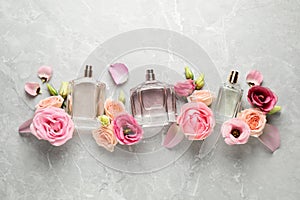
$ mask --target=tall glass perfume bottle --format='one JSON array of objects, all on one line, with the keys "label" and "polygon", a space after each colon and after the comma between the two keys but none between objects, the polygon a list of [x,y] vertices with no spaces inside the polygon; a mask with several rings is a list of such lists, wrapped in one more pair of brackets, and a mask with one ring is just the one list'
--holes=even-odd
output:
[{"label": "tall glass perfume bottle", "polygon": [[70,90],[68,102],[68,110],[74,120],[80,127],[82,122],[93,120],[99,115],[103,114],[104,110],[105,92],[106,86],[104,83],[96,81],[92,76],[92,66],[86,65],[84,72],[84,77],[79,78],[71,81],[70,84]]},{"label": "tall glass perfume bottle", "polygon": [[214,111],[216,116],[216,120],[220,122],[222,122],[230,118],[232,118],[236,116],[240,109],[242,94],[243,96],[243,91],[239,84],[237,83],[238,79],[238,71],[231,71],[231,72],[228,78],[228,82],[223,84],[225,85],[220,87]]},{"label": "tall glass perfume bottle", "polygon": [[170,122],[176,122],[176,99],[174,91],[173,86],[155,79],[155,75],[153,69],[147,69],[146,72],[146,81],[131,89],[130,92],[130,96],[131,108],[132,114],[138,122],[140,124],[144,127],[162,126],[166,125]]}]

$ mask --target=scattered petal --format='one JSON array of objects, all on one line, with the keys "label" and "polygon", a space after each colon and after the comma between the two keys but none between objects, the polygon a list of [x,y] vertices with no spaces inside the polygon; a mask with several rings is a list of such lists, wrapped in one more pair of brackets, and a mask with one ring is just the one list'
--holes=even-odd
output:
[{"label": "scattered petal", "polygon": [[190,79],[193,80],[194,79],[194,75],[192,71],[191,71],[189,67],[185,67],[185,75],[186,79]]},{"label": "scattered petal", "polygon": [[30,126],[32,124],[33,120],[33,118],[32,118],[28,120],[23,123],[19,128],[19,132],[20,134],[31,133]]},{"label": "scattered petal", "polygon": [[25,86],[24,88],[27,93],[32,96],[36,96],[41,93],[40,88],[40,84],[36,82],[27,82],[26,84],[25,82]]},{"label": "scattered petal", "polygon": [[123,90],[121,90],[119,94],[118,100],[121,102],[125,105],[125,94]]},{"label": "scattered petal", "polygon": [[118,85],[122,84],[126,82],[128,78],[128,69],[126,65],[122,63],[117,63],[110,65],[109,70],[111,76],[116,85]]},{"label": "scattered petal", "polygon": [[274,107],[268,114],[272,115],[273,114],[277,113],[277,112],[281,111],[281,106],[274,106]]},{"label": "scattered petal", "polygon": [[262,81],[263,81],[263,77],[262,73],[256,70],[251,70],[253,71],[250,71],[247,75],[246,79],[247,83],[250,87],[256,85],[261,85]]},{"label": "scattered petal", "polygon": [[259,141],[267,147],[272,153],[280,147],[280,135],[278,130],[277,127],[274,126],[269,124],[266,124],[264,131],[264,133],[260,136],[258,137]]},{"label": "scattered petal", "polygon": [[38,70],[38,77],[42,80],[43,84],[44,82],[48,82],[50,79],[52,75],[52,67],[48,66],[41,66]]},{"label": "scattered petal", "polygon": [[56,89],[51,85],[47,83],[46,85],[47,85],[48,90],[50,94],[50,95],[54,96],[58,95],[58,93]]},{"label": "scattered petal", "polygon": [[196,88],[194,89],[199,90],[204,86],[205,83],[204,78],[204,74],[201,74],[197,79],[195,82]]},{"label": "scattered petal", "polygon": [[168,131],[164,140],[163,145],[164,147],[168,148],[172,148],[181,142],[184,138],[184,134],[181,130],[179,126],[175,123],[173,123],[168,130]]}]

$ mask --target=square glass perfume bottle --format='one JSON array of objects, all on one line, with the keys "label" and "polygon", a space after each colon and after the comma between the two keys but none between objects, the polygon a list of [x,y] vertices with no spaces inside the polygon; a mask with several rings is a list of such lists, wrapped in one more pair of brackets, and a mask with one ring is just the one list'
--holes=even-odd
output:
[{"label": "square glass perfume bottle", "polygon": [[216,116],[216,120],[220,122],[226,121],[227,119],[235,117],[240,110],[241,103],[241,99],[243,94],[243,90],[237,82],[238,80],[238,72],[236,71],[231,71],[230,76],[229,74],[228,82],[219,88],[219,92],[217,98],[215,107],[214,111]]},{"label": "square glass perfume bottle", "polygon": [[146,81],[131,89],[130,92],[130,96],[131,108],[132,114],[138,122],[140,124],[144,127],[149,127],[162,126],[166,125],[170,122],[176,122],[176,99],[174,90],[173,86],[155,79],[155,75],[153,69],[147,69],[146,72]]},{"label": "square glass perfume bottle", "polygon": [[84,73],[84,77],[79,78],[71,81],[70,84],[70,89],[67,108],[73,119],[78,127],[85,126],[89,125],[88,121],[95,121],[96,117],[103,114],[104,110],[105,93],[106,87],[105,83],[99,82],[95,80],[92,76],[92,66],[86,65]]}]

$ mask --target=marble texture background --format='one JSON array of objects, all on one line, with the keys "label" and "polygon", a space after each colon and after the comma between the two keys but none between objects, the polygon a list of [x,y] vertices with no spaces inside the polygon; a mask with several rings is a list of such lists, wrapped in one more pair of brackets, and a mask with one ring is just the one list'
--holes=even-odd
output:
[{"label": "marble texture background", "polygon": [[[131,199],[247,199],[299,199],[300,173],[300,119],[299,110],[300,86],[300,0],[263,0],[257,1],[243,0],[181,1],[175,0],[135,1],[57,0],[48,1],[28,0],[21,1],[13,0],[0,0],[0,82],[1,90],[0,103],[1,126],[0,149],[0,199]],[[272,124],[277,126],[281,134],[282,144],[279,150],[271,154],[255,139],[250,140],[248,144],[241,146],[228,147],[223,142],[219,142],[215,151],[203,160],[198,159],[199,143],[194,143],[184,155],[171,165],[157,172],[135,175],[113,170],[102,165],[88,153],[76,134],[72,141],[60,147],[54,147],[33,137],[21,137],[18,133],[18,126],[33,115],[35,103],[47,93],[45,89],[43,95],[35,99],[26,96],[23,88],[26,81],[37,81],[36,72],[38,67],[44,64],[53,66],[55,74],[53,82],[57,88],[62,80],[70,80],[77,76],[83,63],[91,52],[102,43],[113,36],[131,30],[149,27],[167,29],[181,33],[190,38],[203,47],[216,66],[222,78],[234,67],[239,69],[242,74],[254,68],[259,69],[265,76],[265,85],[273,89],[279,97],[279,103],[283,108],[281,114],[273,116],[270,120]]]}]

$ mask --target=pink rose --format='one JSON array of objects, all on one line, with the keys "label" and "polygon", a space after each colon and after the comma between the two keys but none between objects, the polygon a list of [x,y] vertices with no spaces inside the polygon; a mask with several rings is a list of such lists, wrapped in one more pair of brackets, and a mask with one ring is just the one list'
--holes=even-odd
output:
[{"label": "pink rose", "polygon": [[247,98],[250,104],[257,107],[262,111],[266,113],[273,109],[273,108],[277,102],[277,96],[268,88],[260,86],[254,86],[250,88],[248,92]]},{"label": "pink rose", "polygon": [[37,109],[42,109],[48,107],[55,107],[60,108],[62,105],[64,100],[61,96],[57,95],[59,96],[51,96],[44,99],[39,102],[36,106]]},{"label": "pink rose", "polygon": [[175,93],[179,96],[187,97],[188,96],[195,90],[195,85],[193,80],[187,79],[189,80],[187,80],[183,82],[177,82],[174,87]]},{"label": "pink rose", "polygon": [[127,113],[122,113],[118,115],[117,115],[114,120],[113,123],[114,132],[116,137],[120,144],[131,145],[136,143],[139,142],[142,137],[143,133],[143,129],[142,128],[137,122],[134,117],[130,115]]},{"label": "pink rose", "polygon": [[205,105],[204,103],[200,102],[191,102],[183,105],[181,109],[181,112],[177,119],[177,122],[181,128],[183,132],[188,138],[190,140],[202,140],[208,137],[211,133],[215,124],[215,120],[213,116],[213,113],[210,108]]},{"label": "pink rose", "polygon": [[266,115],[261,111],[257,109],[253,109],[249,108],[251,109],[246,109],[242,111],[242,112],[238,114],[238,118],[242,120],[247,123],[250,129],[250,132],[251,136],[257,137],[261,135],[263,132],[266,122]]},{"label": "pink rose", "polygon": [[57,146],[59,146],[65,143],[70,139],[71,139],[73,134],[74,128],[74,124],[70,117],[63,109],[54,107],[46,107],[48,108],[40,109],[36,110],[33,120],[32,124],[30,126],[31,133],[41,140],[41,139],[49,141],[52,145]]},{"label": "pink rose", "polygon": [[187,97],[189,102],[202,102],[206,104],[208,106],[210,106],[213,100],[213,96],[211,92],[208,90],[196,90],[192,93],[193,94]]},{"label": "pink rose", "polygon": [[233,118],[223,123],[221,130],[222,135],[225,139],[225,143],[226,143],[229,145],[239,144],[243,144],[247,143],[248,140],[250,135],[250,129],[248,125],[243,121],[237,118]]},{"label": "pink rose", "polygon": [[109,126],[102,126],[92,132],[93,133],[93,137],[98,145],[103,147],[109,151],[113,153],[115,145],[118,143],[115,134],[114,136],[114,131],[112,125],[107,125]]}]

